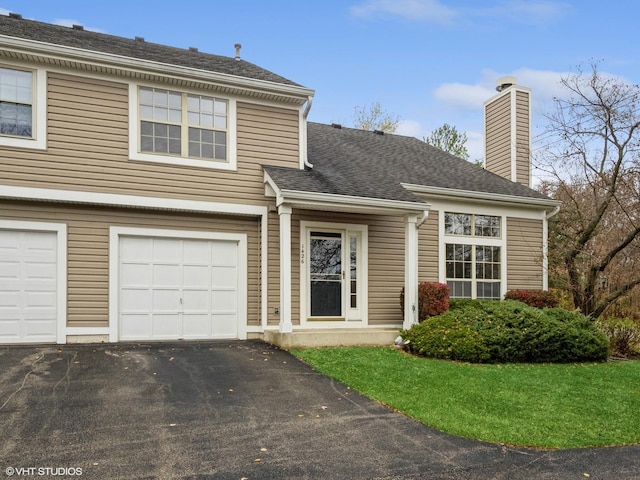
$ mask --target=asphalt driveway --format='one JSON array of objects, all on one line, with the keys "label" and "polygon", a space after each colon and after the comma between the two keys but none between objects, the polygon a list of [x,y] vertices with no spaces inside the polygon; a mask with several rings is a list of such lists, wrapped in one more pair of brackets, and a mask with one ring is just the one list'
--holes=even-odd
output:
[{"label": "asphalt driveway", "polygon": [[640,446],[556,451],[533,450],[476,442],[442,434],[369,400],[318,373],[285,352],[260,342],[231,342],[40,347],[0,347],[0,478],[67,478],[112,479],[173,478],[276,479],[640,479]]}]

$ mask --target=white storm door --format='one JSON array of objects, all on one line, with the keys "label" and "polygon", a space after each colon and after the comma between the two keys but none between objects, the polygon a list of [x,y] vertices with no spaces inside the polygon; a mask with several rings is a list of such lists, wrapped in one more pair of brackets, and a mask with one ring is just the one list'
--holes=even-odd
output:
[{"label": "white storm door", "polygon": [[57,232],[24,231],[16,230],[0,230],[0,343],[55,343],[58,318],[57,283]]}]

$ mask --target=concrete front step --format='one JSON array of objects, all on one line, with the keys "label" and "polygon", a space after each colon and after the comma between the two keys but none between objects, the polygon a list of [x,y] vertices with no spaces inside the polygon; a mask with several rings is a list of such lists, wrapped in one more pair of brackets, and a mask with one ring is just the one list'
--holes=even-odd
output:
[{"label": "concrete front step", "polygon": [[265,330],[264,335],[264,341],[275,345],[283,349],[334,346],[373,345],[392,345],[399,332],[399,329],[319,329],[317,330],[295,330],[291,333],[282,333],[276,330]]}]

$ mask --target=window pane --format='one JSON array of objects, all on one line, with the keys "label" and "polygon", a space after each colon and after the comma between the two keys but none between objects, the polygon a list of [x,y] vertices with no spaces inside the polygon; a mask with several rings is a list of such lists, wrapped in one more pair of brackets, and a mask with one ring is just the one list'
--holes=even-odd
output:
[{"label": "window pane", "polygon": [[173,109],[168,110],[169,116],[168,120],[173,123],[181,123],[182,121],[182,114],[181,110]]},{"label": "window pane", "polygon": [[205,143],[213,144],[214,142],[214,132],[209,130],[201,130],[201,141]]},{"label": "window pane", "polygon": [[200,144],[195,142],[189,142],[189,156],[194,157],[200,157]]},{"label": "window pane", "polygon": [[200,109],[202,112],[213,113],[214,109],[214,102],[213,98],[207,97],[201,97],[200,104]]},{"label": "window pane", "polygon": [[215,158],[221,160],[226,160],[226,147],[222,146],[217,146],[216,144],[215,149]]},{"label": "window pane", "polygon": [[189,111],[187,115],[189,125],[199,125],[200,123],[200,118],[199,114],[191,111]]},{"label": "window pane", "polygon": [[214,113],[226,116],[227,112],[227,102],[223,100],[215,99]]},{"label": "window pane", "polygon": [[471,215],[465,214],[445,212],[445,233],[453,235],[471,235]]},{"label": "window pane", "polygon": [[153,102],[153,90],[149,88],[140,88],[139,93],[139,100],[141,104],[151,105]]},{"label": "window pane", "polygon": [[200,108],[200,98],[196,96],[190,95],[189,94],[187,101],[187,107],[190,112],[199,112]]},{"label": "window pane", "polygon": [[212,128],[214,125],[213,116],[214,115],[202,113],[200,117],[200,125],[204,127],[207,127]]},{"label": "window pane", "polygon": [[221,116],[219,115],[215,115],[215,119],[214,122],[213,127],[219,129],[225,129],[227,128],[226,121],[226,117]]},{"label": "window pane", "polygon": [[176,155],[181,154],[181,142],[178,138],[178,140],[174,139],[169,139],[169,153],[174,154]]},{"label": "window pane", "polygon": [[202,147],[201,156],[204,158],[208,158],[212,159],[215,158],[214,155],[214,146],[211,144],[202,143]]}]

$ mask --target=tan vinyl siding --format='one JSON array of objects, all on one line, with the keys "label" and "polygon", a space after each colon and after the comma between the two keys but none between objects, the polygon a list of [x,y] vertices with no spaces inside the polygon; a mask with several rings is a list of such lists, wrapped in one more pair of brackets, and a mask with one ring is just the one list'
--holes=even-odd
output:
[{"label": "tan vinyl siding", "polygon": [[543,255],[543,224],[542,220],[507,217],[507,290],[520,289],[543,289],[543,269],[542,265]]},{"label": "tan vinyl siding", "polygon": [[55,73],[48,73],[47,151],[4,148],[0,149],[0,168],[3,172],[3,183],[9,185],[115,193],[237,203],[264,203],[264,194],[262,164],[299,167],[299,110],[258,105],[237,101],[237,171],[226,171],[129,160],[128,84]]},{"label": "tan vinyl siding", "polygon": [[431,210],[425,223],[418,229],[419,241],[418,266],[419,282],[439,282],[439,235],[438,231],[439,219],[439,212]]},{"label": "tan vinyl siding", "polygon": [[491,171],[505,178],[511,179],[511,120],[510,95],[505,95],[486,105],[485,116],[485,131],[486,153],[485,161],[487,170]]},{"label": "tan vinyl siding", "polygon": [[529,186],[530,180],[530,144],[529,140],[530,136],[529,102],[530,92],[518,91],[516,93],[516,161],[517,177],[516,181],[526,186]]},{"label": "tan vinyl siding", "polygon": [[67,317],[69,326],[108,326],[109,226],[119,226],[145,228],[242,233],[247,233],[248,257],[248,325],[260,325],[260,222],[256,218],[177,213],[120,209],[45,204],[0,202],[0,218],[5,219],[67,223],[68,247],[68,277],[67,282],[68,290]]},{"label": "tan vinyl siding", "polygon": [[403,217],[379,216],[374,216],[369,224],[369,326],[394,324],[402,327],[403,316],[400,305],[400,295],[404,282],[405,246],[405,226]]}]

